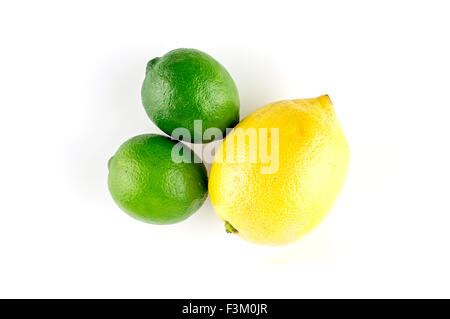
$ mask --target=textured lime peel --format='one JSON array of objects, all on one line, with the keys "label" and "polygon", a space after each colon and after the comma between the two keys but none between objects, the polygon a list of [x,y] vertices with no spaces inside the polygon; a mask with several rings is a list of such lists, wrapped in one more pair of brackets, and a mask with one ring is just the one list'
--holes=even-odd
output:
[{"label": "textured lime peel", "polygon": [[[231,128],[239,123],[239,96],[236,85],[228,72],[221,64],[206,53],[193,49],[184,48],[171,51],[161,57],[150,60],[146,67],[146,74],[141,91],[142,103],[148,116],[161,130],[170,135],[178,128],[176,139],[198,143],[208,143],[215,139],[220,139],[227,134],[227,128]],[[220,129],[222,136],[209,136],[203,134],[210,128]],[[201,126],[194,125],[195,120],[201,120]],[[184,129],[182,134],[179,128]]]},{"label": "textured lime peel", "polygon": [[187,218],[200,208],[207,196],[207,170],[199,157],[187,146],[183,145],[183,154],[194,161],[177,163],[173,161],[172,151],[178,142],[167,137],[155,134],[144,134],[132,138],[123,143],[109,162],[108,187],[113,198],[120,208],[136,219],[153,224],[171,224],[179,222]]},{"label": "textured lime peel", "polygon": [[225,223],[225,229],[227,233],[238,233],[238,232],[227,220]]}]

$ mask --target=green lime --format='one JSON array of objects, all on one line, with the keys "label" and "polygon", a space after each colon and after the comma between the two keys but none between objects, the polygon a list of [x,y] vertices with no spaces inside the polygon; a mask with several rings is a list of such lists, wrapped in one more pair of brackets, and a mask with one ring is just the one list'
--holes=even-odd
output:
[{"label": "green lime", "polygon": [[205,166],[190,148],[167,137],[154,134],[147,134],[134,137],[122,144],[116,153],[108,162],[109,173],[108,182],[110,193],[119,207],[134,218],[153,224],[171,224],[184,220],[198,210],[207,197],[207,174]]},{"label": "green lime", "polygon": [[[220,136],[209,138],[204,136],[204,132],[209,128],[218,128],[224,137],[227,128],[233,128],[239,121],[239,98],[236,86],[232,78],[222,65],[206,53],[193,49],[176,49],[160,57],[154,58],[147,64],[146,75],[141,91],[143,105],[150,119],[163,131],[170,136],[176,128],[186,128],[191,136],[183,136],[182,139],[191,142],[208,142]],[[197,129],[194,133],[194,120],[201,120],[201,130]]]}]

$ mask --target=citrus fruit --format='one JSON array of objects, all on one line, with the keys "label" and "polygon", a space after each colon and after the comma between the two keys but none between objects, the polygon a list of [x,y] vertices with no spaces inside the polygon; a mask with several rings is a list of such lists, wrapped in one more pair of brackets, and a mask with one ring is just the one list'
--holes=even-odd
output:
[{"label": "citrus fruit", "polygon": [[172,160],[172,151],[177,142],[167,137],[154,134],[147,134],[134,137],[123,143],[115,154],[108,162],[109,173],[108,178],[108,184],[111,195],[120,208],[133,217],[146,222],[156,224],[171,224],[184,220],[193,214],[202,204],[207,196],[207,173],[204,165],[190,148],[184,145],[178,152],[184,161],[180,162]]},{"label": "citrus fruit", "polygon": [[[226,224],[226,232],[232,232],[251,242],[267,245],[280,245],[292,243],[316,227],[324,218],[331,209],[341,191],[349,164],[349,147],[336,117],[334,109],[329,97],[325,95],[317,98],[279,101],[264,106],[247,117],[232,130],[217,151],[210,173],[209,186],[210,197],[215,211]],[[257,137],[252,138],[252,131]],[[263,152],[266,146],[268,152]]]},{"label": "citrus fruit", "polygon": [[[163,131],[170,136],[176,128],[184,128],[188,130],[189,136],[184,136],[180,139],[190,142],[208,142],[219,137],[204,137],[204,132],[209,128],[218,128],[225,137],[226,128],[233,128],[239,121],[239,98],[237,89],[230,75],[222,65],[206,53],[193,49],[176,49],[160,57],[155,58],[147,63],[146,74],[141,91],[142,101],[147,114],[154,123]],[[194,120],[201,120],[201,129],[194,131]]]}]

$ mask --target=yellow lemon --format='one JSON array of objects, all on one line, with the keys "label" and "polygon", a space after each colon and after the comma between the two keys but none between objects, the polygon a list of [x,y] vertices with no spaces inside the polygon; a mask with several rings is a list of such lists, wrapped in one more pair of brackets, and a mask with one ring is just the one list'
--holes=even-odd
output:
[{"label": "yellow lemon", "polygon": [[217,151],[211,170],[209,182],[209,193],[214,208],[218,215],[225,223],[226,229],[251,242],[267,245],[282,245],[292,243],[316,227],[326,216],[334,204],[343,186],[349,163],[349,147],[338,121],[330,98],[325,95],[317,98],[278,101],[262,107],[241,121],[230,133]]}]

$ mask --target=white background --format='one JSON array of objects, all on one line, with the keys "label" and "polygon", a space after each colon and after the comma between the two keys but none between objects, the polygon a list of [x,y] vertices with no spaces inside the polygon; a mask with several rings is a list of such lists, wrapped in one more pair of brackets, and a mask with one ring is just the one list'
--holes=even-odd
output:
[{"label": "white background", "polygon": [[[449,185],[450,89],[449,5],[447,1],[260,1],[200,1],[5,1],[0,4],[0,99],[1,115],[0,297],[146,297],[150,298],[245,297],[297,298],[336,297],[450,297],[450,189]],[[147,60],[179,47],[193,47],[207,52],[225,65],[235,80],[241,96],[241,119],[259,107],[274,100],[330,95],[351,148],[351,164],[346,184],[335,207],[321,227],[291,246],[277,247],[256,246],[225,232],[208,199],[202,208],[184,223],[168,226],[152,226],[127,217],[113,202],[107,188],[107,160],[126,139],[139,134],[159,131],[146,116],[139,97]]]}]

